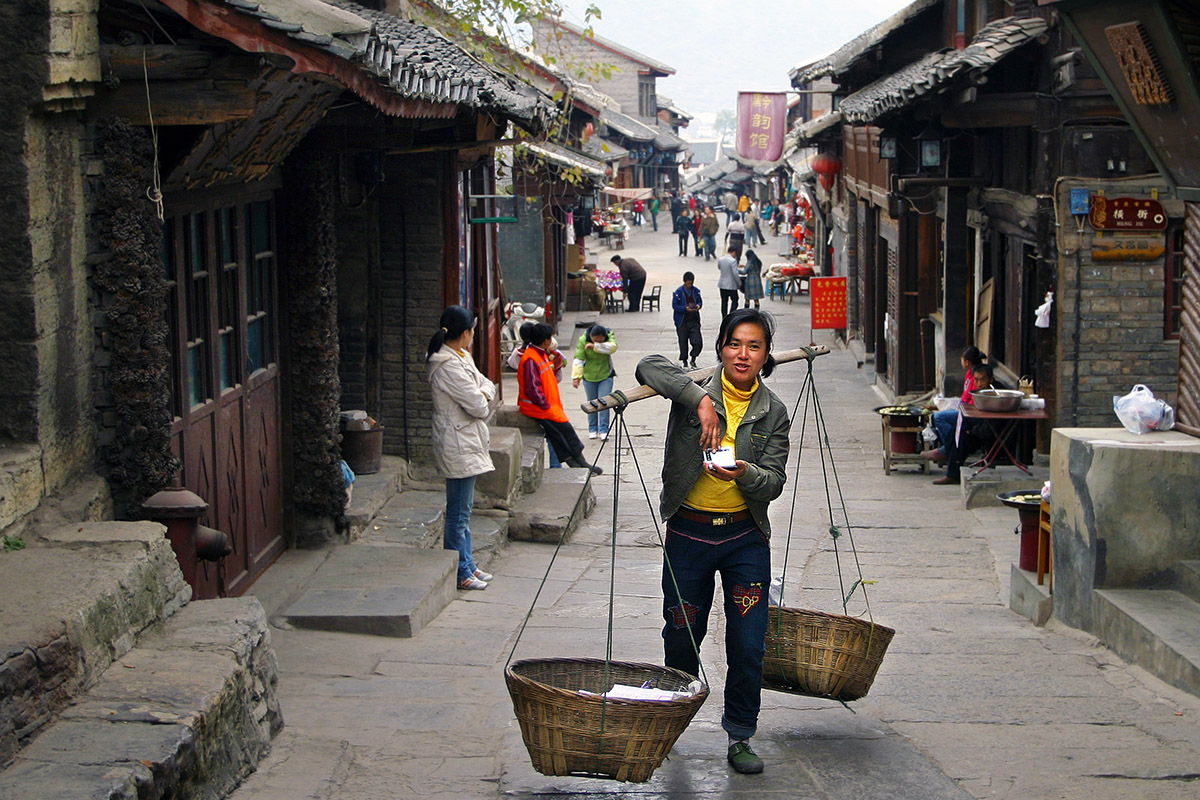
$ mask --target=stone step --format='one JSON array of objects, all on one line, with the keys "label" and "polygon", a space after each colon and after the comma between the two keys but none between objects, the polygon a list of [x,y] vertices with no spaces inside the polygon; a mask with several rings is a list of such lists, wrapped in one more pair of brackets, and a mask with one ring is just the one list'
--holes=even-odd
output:
[{"label": "stone step", "polygon": [[1193,601],[1200,602],[1200,561],[1181,561],[1176,566],[1176,590]]},{"label": "stone step", "polygon": [[141,631],[175,613],[191,596],[161,524],[146,522],[94,522],[66,525],[31,541],[26,549],[0,555],[0,722],[0,766],[8,762],[65,707],[97,681],[113,661],[131,651]]},{"label": "stone step", "polygon": [[1171,685],[1200,696],[1200,604],[1175,591],[1167,590],[1110,590],[1095,590],[1100,639],[1111,649],[1123,658],[1146,669]]},{"label": "stone step", "polygon": [[521,489],[524,494],[530,495],[536,492],[541,483],[543,475],[547,469],[546,446],[543,432],[539,429],[534,432],[523,432],[523,444],[521,466]]},{"label": "stone step", "polygon": [[384,506],[402,489],[407,468],[406,460],[395,456],[383,456],[381,460],[381,468],[378,473],[357,475],[352,487],[350,503],[346,513],[351,539],[358,537],[367,527]]},{"label": "stone step", "polygon": [[420,490],[409,489],[393,496],[379,511],[358,537],[359,543],[370,545],[395,545],[414,548],[427,548],[440,545],[445,516],[445,493],[436,489]]},{"label": "stone step", "polygon": [[475,503],[476,507],[498,508],[509,509],[520,495],[522,488],[521,478],[523,449],[523,434],[520,429],[512,427],[490,426],[490,445],[489,452],[494,468],[491,472],[481,475],[477,478]]},{"label": "stone step", "polygon": [[221,798],[233,790],[268,752],[272,736],[283,726],[276,695],[277,671],[264,612],[255,597],[195,602],[185,607],[117,659],[86,693],[30,743],[0,776],[0,800],[100,797],[113,800],[143,800],[147,798]]},{"label": "stone step", "polygon": [[564,537],[569,537],[583,519],[589,516],[596,503],[595,494],[591,486],[589,470],[564,467],[545,471],[540,485],[535,492],[523,498],[518,508],[513,512],[509,530],[509,537],[517,540],[556,543]]},{"label": "stone step", "polygon": [[305,628],[408,638],[414,636],[455,597],[458,556],[455,551],[394,546],[373,546],[354,544],[335,547],[296,597],[283,610],[281,617],[292,625]]},{"label": "stone step", "polygon": [[508,543],[509,537],[510,517],[506,514],[502,515],[481,513],[477,511],[472,515],[470,525],[473,555],[478,566],[483,568],[490,564]]}]

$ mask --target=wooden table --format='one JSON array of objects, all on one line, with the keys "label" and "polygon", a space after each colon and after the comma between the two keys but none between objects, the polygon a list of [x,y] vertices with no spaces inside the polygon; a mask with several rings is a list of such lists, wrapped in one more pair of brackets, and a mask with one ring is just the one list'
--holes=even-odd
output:
[{"label": "wooden table", "polygon": [[1005,455],[1011,463],[1027,474],[1031,474],[1026,466],[1012,453],[1007,444],[1007,440],[1020,422],[1049,419],[1045,409],[1020,409],[1010,412],[986,412],[978,410],[973,404],[963,404],[958,407],[962,418],[984,420],[995,436],[994,441],[982,458],[971,465],[979,468],[972,474],[977,474],[983,470],[994,466],[1001,454]]}]

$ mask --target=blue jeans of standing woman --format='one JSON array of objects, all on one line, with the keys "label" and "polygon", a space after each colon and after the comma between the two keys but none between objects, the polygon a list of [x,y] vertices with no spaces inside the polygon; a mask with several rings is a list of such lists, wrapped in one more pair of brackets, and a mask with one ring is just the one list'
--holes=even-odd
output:
[{"label": "blue jeans of standing woman", "polygon": [[[611,393],[614,383],[613,376],[600,381],[594,381],[583,380],[587,400],[591,401]],[[595,433],[602,436],[608,434],[610,418],[608,409],[601,411],[588,413],[588,425],[589,433]]]},{"label": "blue jeans of standing woman", "polygon": [[476,480],[477,475],[465,478],[446,479],[446,495],[447,499],[443,538],[444,542],[444,549],[457,550],[459,554],[458,571],[458,580],[461,581],[473,576],[477,568],[472,552],[471,534],[469,526]]},{"label": "blue jeans of standing woman", "polygon": [[[768,592],[770,581],[770,550],[760,531],[753,527],[736,538],[718,543],[698,540],[676,531],[674,526],[687,528],[687,522],[673,516],[668,525],[662,581],[664,618],[663,636],[666,666],[699,676],[698,654],[691,640],[699,648],[707,631],[709,614],[713,604],[716,573],[720,572],[726,622],[726,648],[727,666],[722,727],[736,739],[748,739],[755,734],[761,702],[761,688],[768,613]],[[732,526],[710,526],[711,531]],[[668,560],[674,575],[674,582],[667,567]]]}]

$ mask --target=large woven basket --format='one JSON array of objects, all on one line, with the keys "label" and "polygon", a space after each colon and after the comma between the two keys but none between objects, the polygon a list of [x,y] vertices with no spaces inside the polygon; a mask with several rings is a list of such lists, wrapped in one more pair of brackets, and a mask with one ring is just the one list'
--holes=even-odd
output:
[{"label": "large woven basket", "polygon": [[763,688],[790,693],[826,697],[846,701],[859,699],[868,693],[887,648],[894,635],[894,630],[875,623],[847,616],[783,607],[770,607],[764,665]]},{"label": "large woven basket", "polygon": [[520,660],[511,664],[504,673],[522,735],[534,769],[546,776],[574,775],[610,778],[618,781],[647,782],[708,696],[707,686],[689,698],[658,702],[613,700],[579,694],[579,689],[602,694],[615,683],[640,687],[649,680],[660,690],[684,691],[695,678],[681,671],[644,663],[565,658]]}]

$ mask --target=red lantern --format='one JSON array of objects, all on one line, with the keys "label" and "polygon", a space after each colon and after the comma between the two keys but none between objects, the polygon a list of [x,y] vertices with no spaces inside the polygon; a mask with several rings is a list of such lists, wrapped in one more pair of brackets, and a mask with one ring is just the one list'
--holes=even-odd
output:
[{"label": "red lantern", "polygon": [[842,163],[837,157],[826,153],[822,153],[813,158],[811,165],[814,171],[820,176],[821,186],[827,190],[831,188],[835,176],[841,171]]}]

